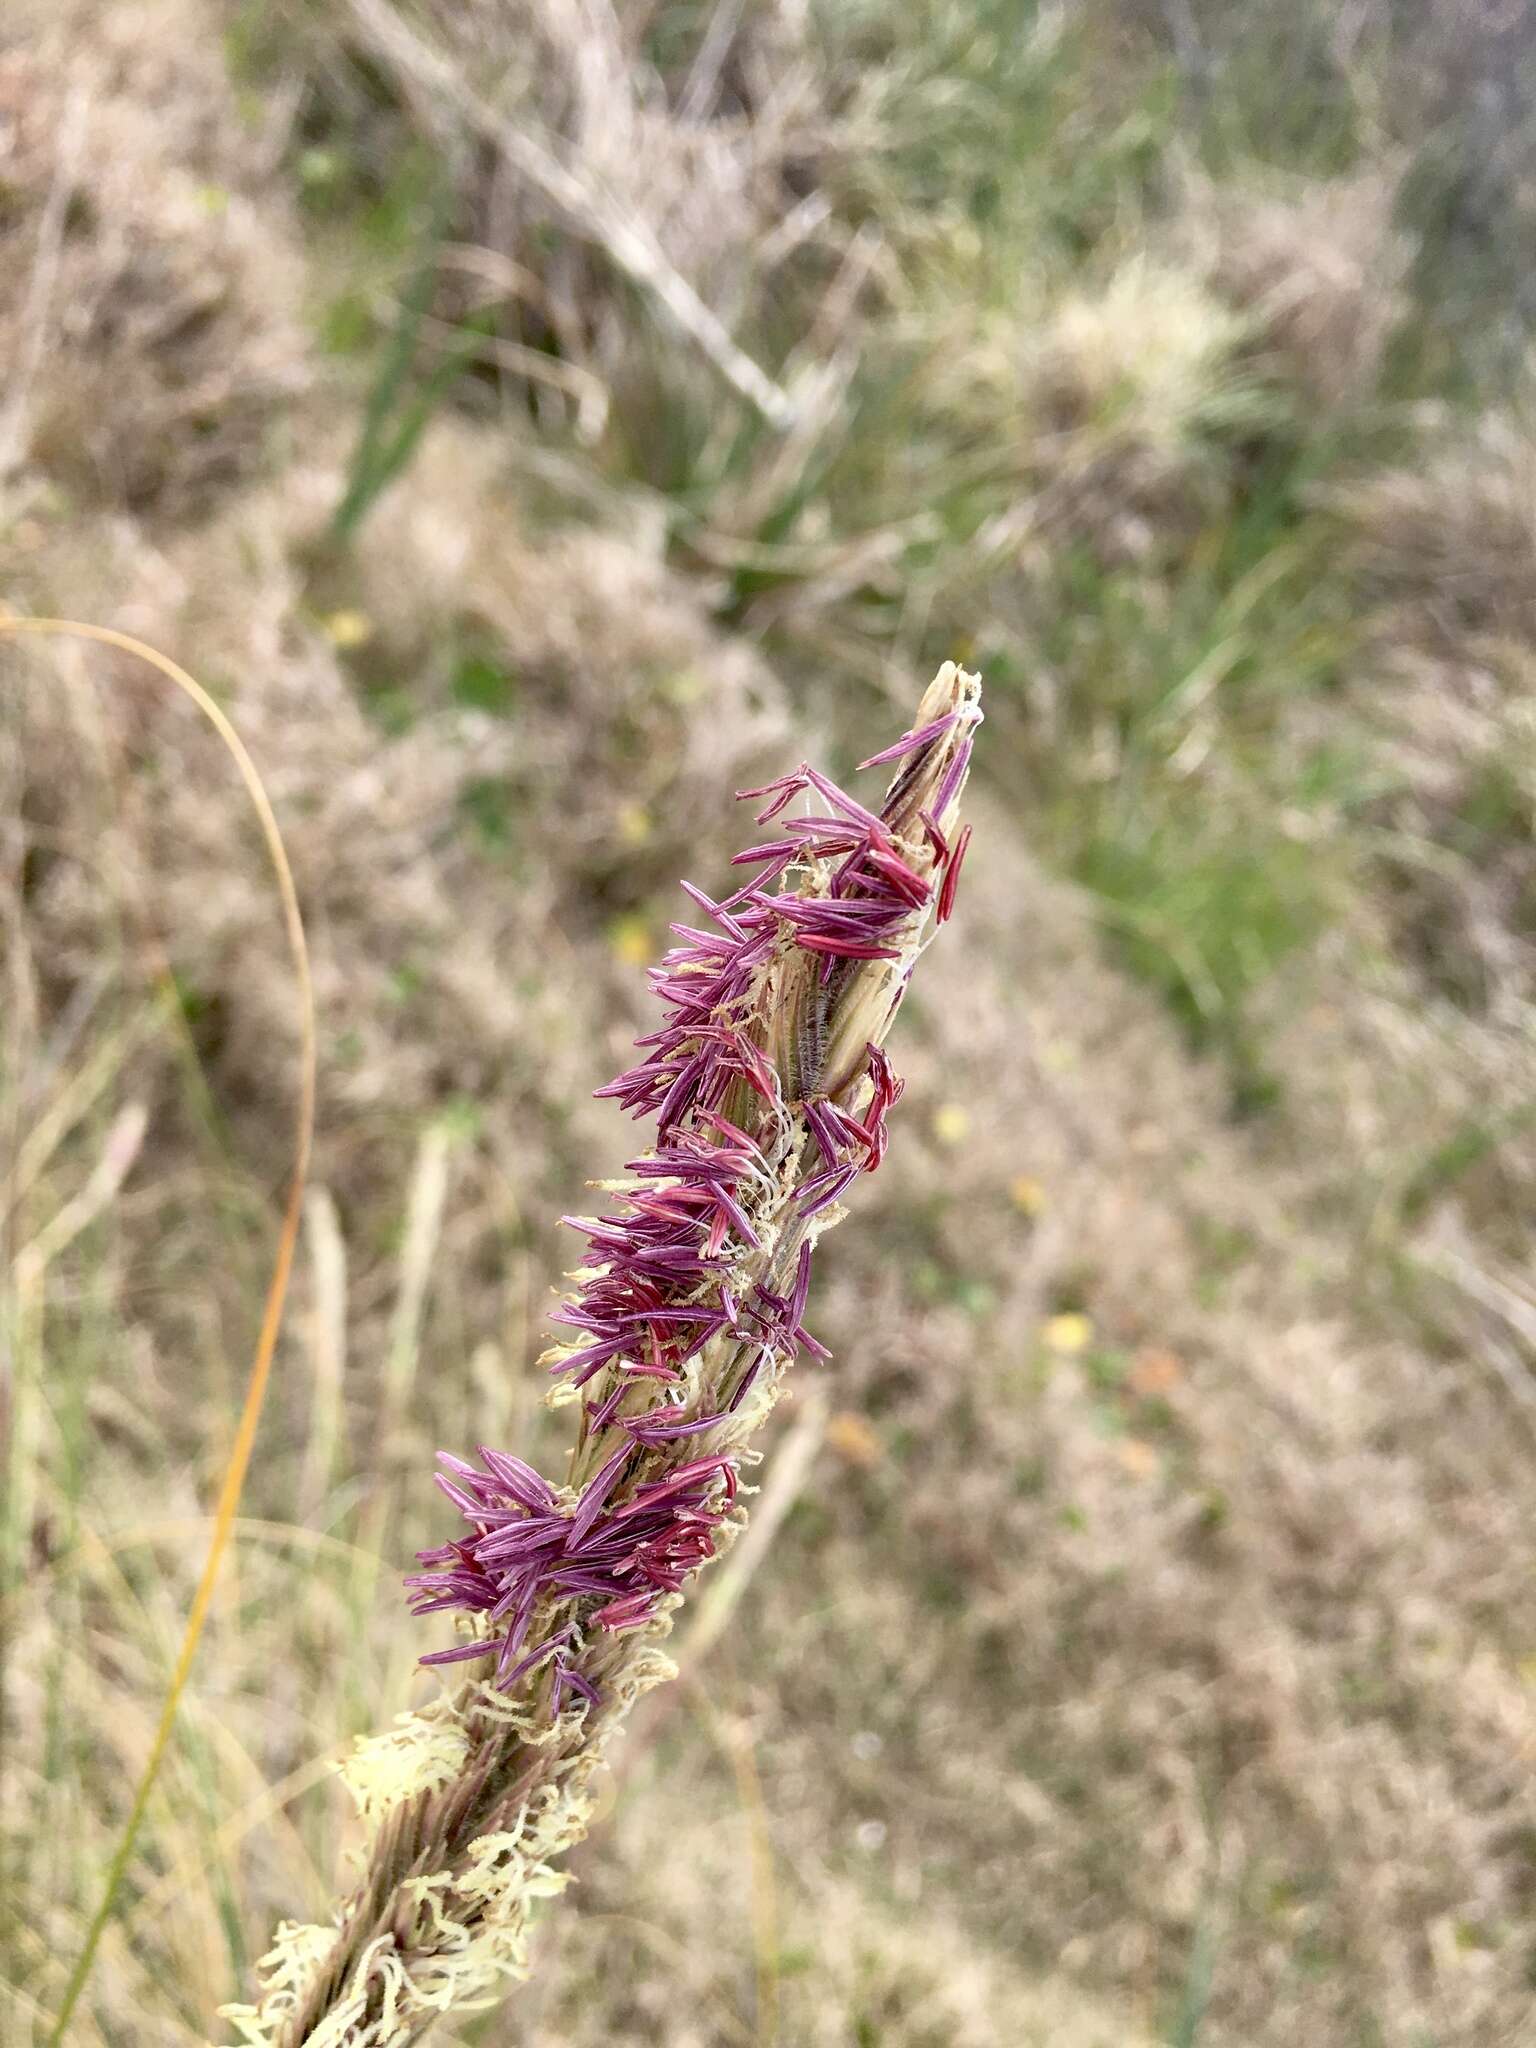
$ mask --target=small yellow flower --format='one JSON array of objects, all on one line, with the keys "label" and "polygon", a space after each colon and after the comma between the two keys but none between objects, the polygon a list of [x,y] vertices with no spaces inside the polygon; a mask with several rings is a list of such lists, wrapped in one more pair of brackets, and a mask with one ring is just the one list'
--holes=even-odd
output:
[{"label": "small yellow flower", "polygon": [[374,632],[373,622],[364,612],[354,609],[342,609],[329,614],[322,622],[327,636],[336,649],[344,652],[362,647],[372,639]]},{"label": "small yellow flower", "polygon": [[1046,1205],[1045,1189],[1039,1181],[1028,1175],[1019,1175],[1011,1181],[1009,1189],[1010,1198],[1014,1206],[1026,1217],[1035,1218],[1042,1213]]},{"label": "small yellow flower", "polygon": [[868,1421],[856,1411],[841,1411],[831,1417],[827,1425],[826,1438],[828,1445],[843,1462],[860,1469],[870,1469],[882,1462],[884,1451],[880,1439]]},{"label": "small yellow flower", "polygon": [[1154,1476],[1159,1468],[1159,1457],[1153,1446],[1143,1440],[1135,1438],[1126,1438],[1117,1445],[1117,1457],[1123,1469],[1133,1478],[1142,1479]]},{"label": "small yellow flower", "polygon": [[610,943],[617,958],[626,966],[636,967],[648,965],[654,957],[654,940],[649,921],[637,912],[618,916],[610,925],[608,933]]},{"label": "small yellow flower", "polygon": [[971,1120],[968,1112],[960,1104],[944,1103],[935,1110],[932,1120],[933,1135],[940,1144],[950,1148],[960,1146],[969,1135],[971,1127]]},{"label": "small yellow flower", "polygon": [[1078,1355],[1087,1349],[1093,1335],[1093,1326],[1088,1316],[1075,1312],[1068,1312],[1052,1316],[1043,1327],[1042,1336],[1047,1349],[1066,1355]]},{"label": "small yellow flower", "polygon": [[616,823],[620,837],[627,845],[636,846],[645,844],[653,834],[653,823],[646,809],[638,803],[625,803],[619,807],[616,817]]}]

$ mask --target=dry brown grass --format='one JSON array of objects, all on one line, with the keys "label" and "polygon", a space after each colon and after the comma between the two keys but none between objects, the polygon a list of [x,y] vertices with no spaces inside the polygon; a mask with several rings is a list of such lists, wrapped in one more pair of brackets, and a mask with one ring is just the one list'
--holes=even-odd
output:
[{"label": "dry brown grass", "polygon": [[221,487],[252,473],[305,370],[297,303],[301,274],[286,205],[274,181],[273,138],[238,109],[217,46],[177,1],[92,14],[83,37],[79,15],[25,6],[9,14],[0,43],[0,255],[0,352],[23,373],[7,384],[5,466],[22,460],[70,496],[156,511],[198,512]]},{"label": "dry brown grass", "polygon": [[1332,412],[1375,396],[1387,345],[1410,308],[1404,288],[1414,243],[1395,221],[1401,170],[1388,162],[1336,180],[1297,181],[1270,191],[1204,187],[1188,195],[1193,252],[1218,294],[1248,317],[1248,346],[1258,368],[1297,389],[1311,403]]},{"label": "dry brown grass", "polygon": [[[1202,2044],[1519,2048],[1531,2038],[1533,1433],[1528,1129],[1427,1174],[1444,1147],[1532,1101],[1528,935],[1531,445],[1508,419],[1353,492],[1346,507],[1371,629],[1346,707],[1388,735],[1396,779],[1370,829],[1439,880],[1487,1001],[1435,986],[1445,933],[1407,944],[1385,888],[1272,1001],[1288,1105],[1273,1124],[1233,1127],[1221,1076],[1102,955],[1083,901],[1044,874],[1011,759],[994,757],[946,978],[914,995],[900,1146],[828,1256],[818,1331],[834,1348],[826,1442],[734,1626],[633,1758],[516,2013],[467,2042],[749,2044],[823,2048],[1116,2048],[1170,2038],[1202,1950],[1215,1960]],[[231,114],[209,17],[193,0],[161,0],[11,38],[0,348],[45,319],[0,533],[5,601],[113,620],[166,645],[221,693],[266,773],[292,848],[315,950],[324,1078],[312,1234],[234,1561],[79,2041],[199,2042],[277,1913],[322,1913],[354,1829],[325,1761],[424,1688],[394,1575],[439,1519],[421,1476],[435,1442],[556,1447],[527,1363],[563,1255],[550,1219],[623,1154],[618,1120],[589,1100],[643,1013],[635,960],[659,944],[673,875],[719,876],[731,784],[865,723],[816,672],[791,677],[715,626],[635,515],[551,532],[515,426],[442,418],[346,555],[325,547],[357,412],[301,336],[306,254],[275,156]],[[293,1034],[276,915],[221,760],[189,716],[95,660],[5,656],[0,673],[0,920],[6,978],[0,1142],[31,1177],[3,1241],[7,1262],[86,1182],[126,1107],[148,1122],[120,1195],[49,1268],[41,1302],[6,1301],[8,1360],[32,1392],[28,1504],[6,1597],[5,1736],[1,2032],[24,2042],[56,1998],[152,1726],[258,1301],[288,1123]],[[1213,273],[1169,257],[1082,278],[999,354],[971,332],[973,385],[1008,423],[1059,409],[1061,464],[1024,439],[1051,490],[1112,478],[1122,562],[1209,516],[1204,425],[1245,379],[1251,319],[1297,384],[1340,406],[1377,374],[1386,311],[1360,279],[1396,252],[1375,187],[1330,246],[1345,191],[1289,201]],[[726,313],[788,149],[771,90],[802,91],[788,10],[753,22],[739,122],[662,140],[653,223],[670,258]],[[642,205],[634,168],[659,122],[614,19],[541,10],[542,120]],[[615,381],[635,342],[592,250],[552,236],[539,289],[586,325],[579,360]],[[32,290],[72,73],[57,38],[80,27],[80,180],[47,295]],[[1513,784],[1490,852],[1457,836],[1490,762]],[[491,178],[475,193],[511,249],[539,210]],[[584,97],[600,73],[631,108],[610,155]],[[189,313],[151,357],[112,305]],[[443,1175],[426,1269],[405,1217]]]},{"label": "dry brown grass", "polygon": [[1451,657],[1504,637],[1529,646],[1536,629],[1529,566],[1536,539],[1536,450],[1527,419],[1495,413],[1474,422],[1469,432],[1459,421],[1431,422],[1425,448],[1415,466],[1370,476],[1339,494],[1339,503],[1367,590],[1380,606],[1390,607],[1387,624],[1395,640]]}]

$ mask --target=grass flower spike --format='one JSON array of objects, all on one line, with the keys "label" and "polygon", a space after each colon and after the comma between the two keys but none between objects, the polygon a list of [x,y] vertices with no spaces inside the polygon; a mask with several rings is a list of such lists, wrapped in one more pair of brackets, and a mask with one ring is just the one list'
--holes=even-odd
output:
[{"label": "grass flower spike", "polygon": [[565,1883],[554,1862],[584,1834],[604,1747],[638,1695],[673,1671],[659,1647],[691,1576],[730,1542],[744,1519],[741,1469],[797,1355],[828,1356],[805,1325],[814,1248],[858,1175],[877,1169],[887,1148],[887,1115],[902,1091],[883,1044],[931,928],[949,915],[970,832],[958,817],[979,712],[979,679],[947,663],[924,696],[910,730],[862,765],[893,768],[883,805],[873,812],[808,765],[747,794],[769,836],[735,857],[741,883],[720,900],[683,884],[703,922],[672,927],[679,942],[650,977],[666,1014],[633,1067],[599,1092],[655,1126],[601,1215],[563,1219],[587,1241],[575,1291],[552,1316],[562,1338],[546,1356],[554,1400],[578,1410],[576,1446],[560,1485],[508,1452],[481,1446],[477,1462],[444,1452],[437,1482],[465,1524],[407,1580],[417,1615],[453,1614],[461,1639],[423,1654],[424,1664],[465,1667],[460,1689],[360,1747],[345,1772],[372,1836],[363,1881],[330,1928],[285,1926],[265,1963],[261,2003],[225,2009],[243,2041],[267,2048],[405,2048],[442,2015],[489,2003],[524,1973],[532,1906]]}]

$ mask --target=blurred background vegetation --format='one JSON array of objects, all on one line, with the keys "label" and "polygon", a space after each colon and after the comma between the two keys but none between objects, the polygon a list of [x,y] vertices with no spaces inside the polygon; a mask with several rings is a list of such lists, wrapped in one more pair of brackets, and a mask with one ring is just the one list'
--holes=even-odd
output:
[{"label": "blurred background vegetation", "polygon": [[[554,2048],[997,2048],[1178,2043],[1483,2048],[1532,2042],[1536,1980],[1536,1274],[1527,1227],[1536,1183],[1536,429],[1531,354],[1536,18],[1526,0],[414,0],[11,0],[0,35],[0,598],[143,633],[207,681],[257,754],[290,840],[317,961],[324,1094],[301,1269],[237,1543],[167,1769],[75,2037],[93,2044],[203,2042],[281,1914],[323,1914],[354,1831],[330,1761],[426,1690],[395,1578],[444,1523],[426,1478],[435,1445],[558,1449],[529,1360],[568,1251],[552,1224],[627,1141],[591,1090],[622,1063],[683,872],[709,887],[741,834],[729,790],[817,751],[838,771],[895,733],[940,659],[981,667],[990,692],[963,909],[897,1049],[912,1082],[890,1164],[826,1252],[818,1332],[837,1354],[781,1413],[777,1546],[626,1764],[526,1991],[455,2039]],[[211,736],[130,665],[54,645],[0,674],[0,1257],[5,1408],[0,2034],[29,2042],[55,2007],[148,1740],[202,1550],[271,1256],[295,1079],[294,997],[257,838]]]}]

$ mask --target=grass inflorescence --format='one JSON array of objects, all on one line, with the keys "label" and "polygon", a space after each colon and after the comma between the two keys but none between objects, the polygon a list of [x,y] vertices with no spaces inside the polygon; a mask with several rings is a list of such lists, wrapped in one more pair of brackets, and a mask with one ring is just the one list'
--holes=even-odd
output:
[{"label": "grass inflorescence", "polygon": [[640,1040],[641,1062],[600,1092],[657,1125],[652,1145],[616,1186],[617,1212],[569,1220],[589,1239],[580,1289],[551,1319],[577,1332],[545,1358],[581,1422],[564,1484],[557,1488],[522,1459],[482,1445],[479,1467],[445,1452],[439,1485],[468,1523],[467,1535],[425,1552],[411,1585],[416,1613],[459,1612],[467,1640],[422,1662],[479,1668],[473,1683],[356,1752],[352,1780],[373,1835],[362,1885],[340,1910],[336,1930],[285,1923],[264,1964],[260,2005],[225,2008],[244,2040],[277,2048],[404,2048],[435,2018],[478,2009],[526,1972],[530,1908],[566,1882],[554,1864],[584,1836],[607,1743],[642,1694],[674,1671],[656,1645],[670,1630],[679,1595],[740,1529],[742,1468],[798,1354],[828,1355],[805,1327],[813,1250],[855,1178],[878,1167],[889,1143],[885,1119],[902,1091],[882,1047],[933,922],[948,919],[971,830],[958,822],[979,711],[977,679],[947,664],[923,698],[911,730],[864,765],[894,762],[894,777],[878,815],[806,765],[751,793],[772,836],[735,857],[748,878],[718,901],[686,884],[707,926],[675,925],[680,940],[652,977],[667,1023]]}]

